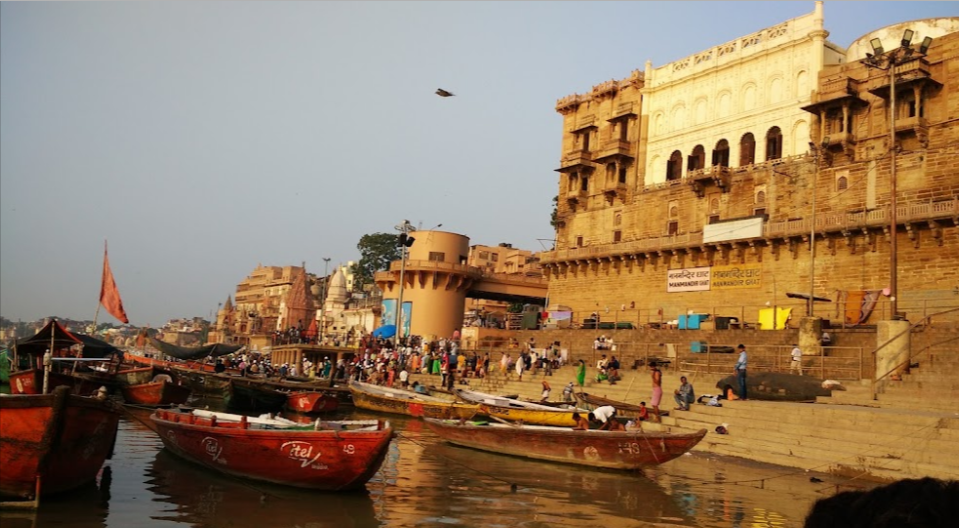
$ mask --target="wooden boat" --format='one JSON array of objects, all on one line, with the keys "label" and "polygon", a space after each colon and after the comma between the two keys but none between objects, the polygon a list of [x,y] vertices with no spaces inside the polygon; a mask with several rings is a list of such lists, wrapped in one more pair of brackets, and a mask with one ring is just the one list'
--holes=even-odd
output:
[{"label": "wooden boat", "polygon": [[465,401],[476,403],[480,405],[479,412],[492,418],[497,419],[533,425],[558,426],[566,426],[571,427],[577,424],[572,415],[577,412],[584,415],[590,411],[572,407],[560,408],[547,406],[464,389],[456,389],[457,396]]},{"label": "wooden boat", "polygon": [[192,392],[189,387],[179,385],[166,379],[159,379],[144,383],[122,386],[120,390],[124,400],[128,403],[149,406],[161,406],[185,404]]},{"label": "wooden boat", "polygon": [[704,438],[706,430],[702,429],[694,433],[682,434],[643,432],[637,429],[624,431],[574,430],[570,428],[507,424],[466,422],[447,420],[425,419],[429,428],[447,442],[480,450],[541,460],[599,468],[633,470],[656,466],[677,458],[690,450]]},{"label": "wooden boat", "polygon": [[71,490],[93,481],[111,452],[117,435],[120,412],[116,405],[109,400],[74,395],[68,386],[57,386],[51,395],[0,395],[0,496],[35,500],[39,497]]},{"label": "wooden boat", "polygon": [[283,409],[287,402],[289,396],[288,392],[280,391],[257,382],[239,378],[231,379],[229,396],[225,399],[228,409],[242,412],[277,413]]},{"label": "wooden boat", "polygon": [[401,389],[383,387],[355,381],[351,381],[349,386],[353,396],[354,405],[359,408],[374,411],[406,415],[416,417],[424,417],[446,419],[470,419],[478,412],[479,406],[475,404],[468,404],[417,393]]},{"label": "wooden boat", "polygon": [[272,483],[319,490],[348,490],[360,488],[377,472],[387,453],[393,431],[388,421],[371,421],[316,422],[305,426],[284,419],[252,418],[233,414],[161,409],[156,411],[151,417],[166,448],[178,456],[222,473]]},{"label": "wooden boat", "polygon": [[155,368],[151,366],[136,366],[134,367],[122,367],[115,376],[116,380],[120,387],[131,385],[135,385],[151,382],[157,373]]},{"label": "wooden boat", "polygon": [[[575,393],[575,396],[580,403],[582,407],[591,410],[604,406],[613,406],[617,411],[617,416],[628,419],[638,419],[640,414],[640,406],[589,394],[590,393]],[[670,411],[660,408],[660,416],[668,416]],[[647,406],[647,412],[651,417],[653,412],[651,408]]]},{"label": "wooden boat", "polygon": [[336,396],[319,391],[299,391],[290,393],[287,398],[286,407],[291,410],[302,413],[318,413],[335,412],[339,407],[339,400]]},{"label": "wooden boat", "polygon": [[206,397],[227,399],[230,396],[231,382],[234,377],[229,375],[198,371],[183,367],[173,367],[173,371],[182,384],[188,386],[194,394],[202,395]]}]

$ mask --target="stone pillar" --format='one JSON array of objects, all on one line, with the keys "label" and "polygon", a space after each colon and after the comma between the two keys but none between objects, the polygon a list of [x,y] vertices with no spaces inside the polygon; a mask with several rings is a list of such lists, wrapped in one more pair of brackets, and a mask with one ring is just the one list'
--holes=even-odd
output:
[{"label": "stone pillar", "polygon": [[802,351],[804,357],[813,356],[819,356],[823,353],[820,344],[820,340],[822,333],[822,318],[818,317],[810,317],[806,316],[801,318],[799,322],[799,346]]},{"label": "stone pillar", "polygon": [[[889,380],[891,375],[902,373],[908,366],[911,344],[910,340],[911,336],[909,331],[910,322],[902,320],[884,320],[877,323],[877,348],[881,347],[876,354],[874,380],[885,375],[884,381]],[[894,373],[888,373],[895,368]]]}]

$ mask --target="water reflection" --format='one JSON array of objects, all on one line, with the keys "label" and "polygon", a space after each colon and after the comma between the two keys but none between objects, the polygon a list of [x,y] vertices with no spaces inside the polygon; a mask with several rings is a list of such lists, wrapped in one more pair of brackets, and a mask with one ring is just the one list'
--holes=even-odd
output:
[{"label": "water reflection", "polygon": [[154,519],[175,521],[203,527],[232,526],[246,526],[268,528],[323,527],[361,528],[379,526],[373,507],[373,502],[368,492],[344,493],[321,493],[251,482],[209,472],[201,467],[182,460],[162,449],[156,456],[147,472],[148,490],[155,495],[153,500],[164,504],[164,509],[152,515]]},{"label": "water reflection", "polygon": [[[480,526],[488,527],[587,526],[696,526],[707,528],[800,527],[810,505],[818,498],[831,495],[831,477],[819,475],[826,483],[812,484],[807,473],[697,455],[684,456],[658,468],[635,473],[586,469],[487,453],[444,444],[418,420],[359,412],[339,413],[322,419],[389,418],[398,432],[381,470],[361,493],[322,493],[262,484],[221,475],[182,460],[163,450],[149,419],[150,412],[129,410],[121,421],[115,455],[95,483],[64,496],[45,499],[38,513],[0,512],[1,528],[90,528],[163,527],[297,528],[344,527],[348,528],[416,526],[421,527]],[[518,445],[503,445],[504,451],[523,449]]]}]

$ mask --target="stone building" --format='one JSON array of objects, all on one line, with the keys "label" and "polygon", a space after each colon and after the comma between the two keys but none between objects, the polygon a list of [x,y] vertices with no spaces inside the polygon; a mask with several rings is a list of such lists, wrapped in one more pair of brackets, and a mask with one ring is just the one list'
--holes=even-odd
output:
[{"label": "stone building", "polygon": [[307,329],[316,317],[316,299],[311,287],[315,280],[307,274],[304,266],[258,266],[252,273],[237,285],[234,302],[228,297],[225,304],[218,310],[216,328],[208,335],[208,342],[248,343],[252,346],[267,346],[273,333],[301,324],[303,329]]},{"label": "stone building", "polygon": [[[565,96],[555,105],[564,122],[554,250],[538,254],[549,280],[549,302],[571,307],[580,322],[596,311],[603,317],[641,324],[661,323],[691,312],[733,316],[754,323],[768,307],[785,307],[800,316],[808,312],[837,323],[870,324],[893,318],[891,301],[896,297],[896,310],[913,322],[935,312],[959,306],[959,227],[959,18],[914,21],[880,29],[859,39],[847,49],[828,41],[821,1],[812,12],[654,69],[647,61],[644,71],[594,86],[590,93]],[[891,148],[890,73],[882,61],[894,56],[900,59],[895,67],[895,149]],[[909,53],[900,41],[905,28],[913,30]],[[885,49],[875,51],[869,43],[878,37]],[[832,301],[808,303],[809,294]],[[895,218],[891,215],[891,196],[896,197]],[[932,36],[931,47],[919,43]]]}]

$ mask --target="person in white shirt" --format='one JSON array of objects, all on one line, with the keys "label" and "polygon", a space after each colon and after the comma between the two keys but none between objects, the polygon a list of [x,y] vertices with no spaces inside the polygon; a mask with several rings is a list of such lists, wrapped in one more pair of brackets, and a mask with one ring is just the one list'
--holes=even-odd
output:
[{"label": "person in white shirt", "polygon": [[597,408],[588,414],[589,421],[594,422],[600,422],[601,424],[598,430],[607,430],[613,427],[612,421],[613,423],[617,414],[615,407],[611,406],[602,406]]},{"label": "person in white shirt", "polygon": [[408,383],[409,373],[405,367],[399,374],[399,378],[401,385],[401,387],[406,388],[408,387]]},{"label": "person in white shirt", "polygon": [[799,345],[794,344],[794,347],[791,352],[791,357],[790,374],[794,371],[798,372],[801,377],[802,373],[802,350],[797,346]]}]

